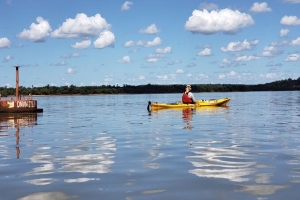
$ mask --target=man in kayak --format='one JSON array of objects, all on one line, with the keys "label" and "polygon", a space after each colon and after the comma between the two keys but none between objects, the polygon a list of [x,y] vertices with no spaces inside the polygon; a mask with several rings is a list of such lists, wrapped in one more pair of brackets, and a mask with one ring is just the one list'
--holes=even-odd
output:
[{"label": "man in kayak", "polygon": [[183,103],[192,104],[196,103],[196,101],[192,92],[191,91],[192,87],[191,89],[191,85],[186,85],[186,89],[182,96],[182,101]]}]

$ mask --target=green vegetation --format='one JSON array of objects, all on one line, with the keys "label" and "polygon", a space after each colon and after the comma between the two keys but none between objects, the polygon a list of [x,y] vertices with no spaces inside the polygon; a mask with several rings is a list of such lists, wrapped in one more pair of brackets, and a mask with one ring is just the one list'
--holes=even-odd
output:
[{"label": "green vegetation", "polygon": [[[81,95],[98,94],[132,94],[167,93],[179,93],[184,91],[185,85],[176,84],[172,85],[156,85],[148,84],[146,85],[142,85],[134,86],[130,85],[116,86],[105,85],[99,86],[82,86],[78,87],[73,85],[67,86],[59,86],[61,87],[47,85],[43,87],[36,87],[28,88],[20,86],[19,89],[19,95],[27,95],[30,93],[33,95],[72,95],[77,94]],[[296,80],[289,79],[263,84],[254,85],[232,84],[192,84],[193,92],[236,92],[259,91],[279,91],[296,90],[300,90],[300,77]],[[15,88],[0,87],[0,93],[2,97],[15,95]]]}]

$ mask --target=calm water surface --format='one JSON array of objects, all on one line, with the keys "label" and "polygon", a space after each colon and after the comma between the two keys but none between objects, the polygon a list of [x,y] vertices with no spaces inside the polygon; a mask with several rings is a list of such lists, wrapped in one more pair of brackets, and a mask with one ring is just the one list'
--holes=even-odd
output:
[{"label": "calm water surface", "polygon": [[194,93],[197,99],[221,98],[230,97],[229,107],[163,110],[148,112],[146,108],[148,100],[167,103],[180,100],[180,94],[122,95],[94,96],[61,96],[37,97],[38,107],[44,109],[44,113],[27,115],[0,115],[0,200],[23,199],[121,199],[129,200],[146,199],[231,199],[247,199],[268,200],[280,199],[298,200],[300,195],[300,92],[251,92],[247,93]]}]

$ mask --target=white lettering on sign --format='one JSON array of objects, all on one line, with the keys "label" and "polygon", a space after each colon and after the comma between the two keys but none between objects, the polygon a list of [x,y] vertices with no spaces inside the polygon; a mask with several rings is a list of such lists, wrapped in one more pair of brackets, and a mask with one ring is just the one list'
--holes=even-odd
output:
[{"label": "white lettering on sign", "polygon": [[8,108],[14,108],[14,101],[8,101],[7,104],[8,104]]},{"label": "white lettering on sign", "polygon": [[20,108],[35,108],[36,106],[36,102],[34,101],[17,101],[17,107]]}]

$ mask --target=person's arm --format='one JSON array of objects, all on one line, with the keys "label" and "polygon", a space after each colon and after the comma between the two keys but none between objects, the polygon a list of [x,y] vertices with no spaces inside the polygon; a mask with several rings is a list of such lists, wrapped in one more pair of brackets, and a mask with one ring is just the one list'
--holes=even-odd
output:
[{"label": "person's arm", "polygon": [[194,97],[193,93],[190,92],[188,95],[193,101],[195,104],[196,100]]}]

